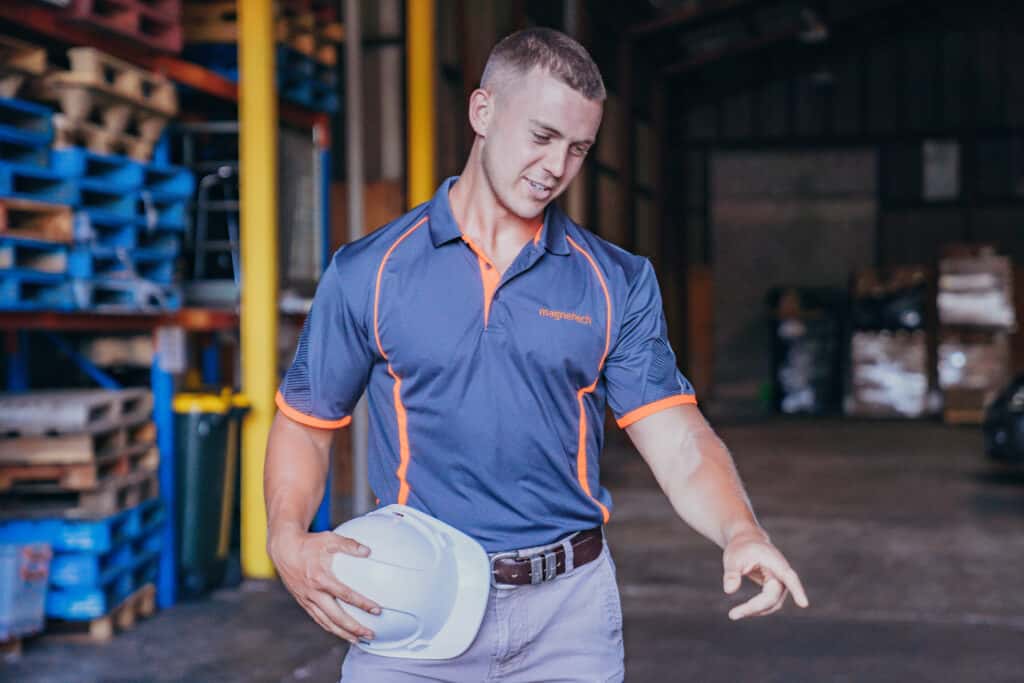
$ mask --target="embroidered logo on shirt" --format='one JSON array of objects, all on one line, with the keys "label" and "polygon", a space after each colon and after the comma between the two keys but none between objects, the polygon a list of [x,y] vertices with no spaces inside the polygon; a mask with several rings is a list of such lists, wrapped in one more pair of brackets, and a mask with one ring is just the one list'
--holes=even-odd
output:
[{"label": "embroidered logo on shirt", "polygon": [[589,315],[581,315],[574,313],[550,310],[542,307],[539,311],[540,316],[560,320],[567,320],[587,325],[592,325],[592,320]]}]

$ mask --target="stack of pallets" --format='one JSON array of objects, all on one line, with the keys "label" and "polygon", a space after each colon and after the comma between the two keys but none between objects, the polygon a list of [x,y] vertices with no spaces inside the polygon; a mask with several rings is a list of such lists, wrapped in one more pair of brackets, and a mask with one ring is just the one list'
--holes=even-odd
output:
[{"label": "stack of pallets", "polygon": [[41,98],[58,103],[62,113],[54,117],[55,147],[82,146],[101,154],[119,153],[142,161],[151,159],[154,146],[169,121],[178,111],[177,94],[173,83],[163,76],[127,63],[90,47],[74,47],[67,50],[71,70],[51,72],[42,79],[38,94]]},{"label": "stack of pallets", "polygon": [[7,98],[16,97],[26,84],[43,75],[47,67],[47,58],[45,49],[41,47],[30,43],[5,36],[0,36],[0,97]]},{"label": "stack of pallets", "polygon": [[0,100],[0,308],[9,310],[74,309],[75,301],[67,279],[68,250],[72,237],[72,215],[70,207],[78,202],[78,193],[73,184],[49,167],[49,149],[53,138],[52,113],[49,108],[30,102],[10,98]]},{"label": "stack of pallets", "polygon": [[[343,25],[336,20],[324,19],[311,11],[282,6],[278,10],[275,25],[277,48],[275,53],[276,85],[283,99],[317,111],[337,111],[340,105],[338,93],[338,45],[344,38]],[[237,42],[238,38],[237,7],[233,0],[215,2],[191,2],[185,5],[183,13],[187,46],[184,51],[187,57],[237,83],[238,77]]]},{"label": "stack of pallets", "polygon": [[48,631],[79,633],[97,641],[111,637],[116,627],[129,627],[136,617],[152,613],[155,581],[165,520],[156,469],[159,459],[151,417],[152,399],[148,390],[137,389],[118,391],[45,391],[0,398],[0,428],[6,435],[0,442],[0,519],[0,540],[15,542],[27,538],[45,538],[53,550],[46,604]]},{"label": "stack of pallets", "polygon": [[181,0],[70,0],[62,15],[65,20],[116,34],[121,38],[131,40],[146,48],[173,53],[180,52],[182,45]]}]

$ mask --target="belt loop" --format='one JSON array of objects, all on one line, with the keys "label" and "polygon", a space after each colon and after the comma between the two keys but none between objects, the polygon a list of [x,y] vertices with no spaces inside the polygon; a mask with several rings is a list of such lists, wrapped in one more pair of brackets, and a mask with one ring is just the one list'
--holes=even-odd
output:
[{"label": "belt loop", "polygon": [[571,537],[562,541],[561,545],[564,551],[564,555],[565,561],[564,560],[565,568],[564,573],[568,574],[570,572],[575,568],[574,561],[574,555]]}]

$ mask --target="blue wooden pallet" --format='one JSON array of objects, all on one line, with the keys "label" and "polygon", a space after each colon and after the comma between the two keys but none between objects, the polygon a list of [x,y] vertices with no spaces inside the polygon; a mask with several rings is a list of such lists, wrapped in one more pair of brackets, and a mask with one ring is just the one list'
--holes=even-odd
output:
[{"label": "blue wooden pallet", "polygon": [[48,166],[50,155],[49,143],[28,142],[18,135],[12,135],[4,128],[0,126],[0,162],[10,163],[22,166],[44,168]]},{"label": "blue wooden pallet", "polygon": [[144,174],[143,187],[153,193],[171,199],[190,199],[195,189],[195,181],[193,173],[187,168],[169,165],[157,164],[149,164],[144,167]]},{"label": "blue wooden pallet", "polygon": [[62,274],[68,271],[68,244],[50,242],[28,238],[0,237],[0,273],[11,274]]},{"label": "blue wooden pallet", "polygon": [[56,588],[51,586],[46,599],[46,613],[48,617],[67,620],[88,620],[104,616],[136,590],[155,578],[159,563],[159,549],[143,553],[134,559],[126,566],[119,569],[104,585],[78,586],[71,588]]},{"label": "blue wooden pallet", "polygon": [[60,204],[74,205],[78,203],[78,188],[70,181],[49,170],[29,165],[5,162],[0,162],[0,196],[28,199]]},{"label": "blue wooden pallet", "polygon": [[80,180],[80,186],[109,189],[115,191],[128,192],[141,188],[143,181],[143,167],[139,162],[124,156],[98,154],[82,148],[72,147],[52,150],[51,165],[54,172],[66,178],[75,178]]},{"label": "blue wooden pallet", "polygon": [[187,209],[189,200],[159,192],[143,190],[137,203],[138,213],[143,225],[151,229],[174,229],[183,230],[187,227],[188,215]]},{"label": "blue wooden pallet", "polygon": [[104,187],[94,182],[79,180],[80,195],[79,209],[94,218],[109,222],[119,220],[127,222],[134,218],[139,192],[135,191],[124,192]]},{"label": "blue wooden pallet", "polygon": [[21,141],[28,144],[47,145],[53,140],[52,109],[35,103],[9,98],[0,98],[0,129],[7,139]]},{"label": "blue wooden pallet", "polygon": [[73,310],[78,306],[78,300],[71,284],[63,274],[25,273],[5,273],[0,270],[0,310],[17,311],[62,310]]},{"label": "blue wooden pallet", "polygon": [[110,248],[134,248],[137,243],[137,231],[136,220],[134,216],[129,218],[116,215],[92,215],[85,211],[77,211],[74,216],[73,231],[75,242]]}]

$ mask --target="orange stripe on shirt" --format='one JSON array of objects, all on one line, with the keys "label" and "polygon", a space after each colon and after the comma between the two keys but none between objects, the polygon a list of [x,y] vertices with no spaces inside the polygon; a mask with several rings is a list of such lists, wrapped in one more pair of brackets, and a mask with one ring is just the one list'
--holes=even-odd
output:
[{"label": "orange stripe on shirt", "polygon": [[336,429],[347,426],[351,421],[351,415],[337,420],[326,420],[305,414],[288,405],[280,390],[275,394],[275,402],[280,411],[287,417],[292,420],[304,425],[320,429]]},{"label": "orange stripe on shirt", "polygon": [[617,420],[617,424],[621,428],[627,427],[642,419],[662,410],[678,405],[693,404],[697,403],[696,396],[692,394],[684,394],[667,397],[647,404],[627,413]]},{"label": "orange stripe on shirt", "polygon": [[579,389],[577,393],[577,398],[580,410],[577,459],[577,472],[580,485],[585,492],[601,510],[604,522],[609,522],[610,514],[606,507],[592,495],[588,480],[587,443],[587,423],[584,399],[585,395],[594,391],[600,378],[601,372],[610,348],[610,334],[612,315],[611,298],[605,280],[592,256],[572,239],[567,235],[567,239],[570,245],[582,254],[590,264],[595,273],[603,291],[606,303],[606,337],[604,349],[598,367],[597,377],[592,384],[587,387]]},{"label": "orange stripe on shirt", "polygon": [[489,311],[494,294],[501,280],[501,275],[497,268],[485,253],[466,235],[462,233],[462,238],[478,258],[478,264],[480,269],[484,298],[484,306],[485,328],[489,320]]},{"label": "orange stripe on shirt", "polygon": [[[407,421],[407,413],[401,399],[401,380],[389,362],[388,367],[388,372],[394,380],[393,394],[400,448],[400,463],[395,475],[399,478],[399,487],[398,504],[406,504],[410,490],[407,480],[407,475],[411,453],[409,445]],[[429,217],[425,216],[398,238],[385,254],[379,267],[376,280],[374,303],[374,333],[379,352],[384,359],[389,360],[381,342],[379,331],[379,308],[382,276],[387,262],[393,252],[400,243],[421,226],[427,222]]]}]

